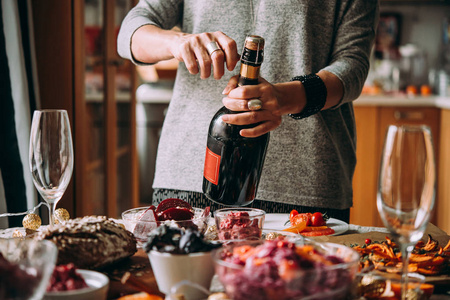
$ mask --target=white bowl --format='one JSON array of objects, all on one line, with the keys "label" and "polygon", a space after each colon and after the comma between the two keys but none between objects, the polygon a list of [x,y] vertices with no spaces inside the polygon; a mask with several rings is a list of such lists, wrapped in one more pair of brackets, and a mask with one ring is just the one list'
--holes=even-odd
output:
[{"label": "white bowl", "polygon": [[[208,291],[215,272],[214,267],[214,263],[210,252],[203,252],[187,254],[174,254],[164,253],[152,250],[148,255],[152,268],[159,290],[167,296],[174,292],[183,294],[186,300],[194,300],[207,298],[206,293],[201,289]],[[203,289],[196,288],[197,285]]]},{"label": "white bowl", "polygon": [[44,296],[43,300],[105,300],[107,296],[109,284],[109,278],[105,275],[101,273],[94,271],[89,270],[77,269],[76,272],[82,276],[89,287],[76,290],[55,292],[46,292]]}]

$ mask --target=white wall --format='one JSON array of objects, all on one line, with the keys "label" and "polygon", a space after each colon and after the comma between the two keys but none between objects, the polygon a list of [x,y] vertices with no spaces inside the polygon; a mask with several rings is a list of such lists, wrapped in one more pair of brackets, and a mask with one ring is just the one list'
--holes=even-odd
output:
[{"label": "white wall", "polygon": [[380,7],[380,12],[392,12],[401,14],[402,18],[400,44],[412,43],[417,45],[427,52],[429,68],[439,69],[442,56],[442,49],[443,21],[445,17],[450,18],[450,0],[445,4],[408,4],[394,5],[382,3]]}]

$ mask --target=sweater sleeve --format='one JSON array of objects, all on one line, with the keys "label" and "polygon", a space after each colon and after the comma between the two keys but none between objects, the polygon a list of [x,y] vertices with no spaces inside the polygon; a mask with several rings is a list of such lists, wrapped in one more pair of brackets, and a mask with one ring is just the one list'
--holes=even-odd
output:
[{"label": "sweater sleeve", "polygon": [[331,61],[329,65],[323,69],[332,73],[338,77],[342,82],[344,87],[344,94],[340,103],[335,108],[344,103],[352,101],[359,97],[368,74],[369,68],[370,55],[374,41],[379,17],[379,5],[378,0],[351,0],[344,1],[339,12],[339,16],[335,34],[335,40],[334,47],[331,54]]},{"label": "sweater sleeve", "polygon": [[150,65],[135,60],[131,51],[131,43],[134,32],[141,27],[145,25],[154,25],[164,29],[170,29],[181,23],[181,18],[183,7],[183,0],[166,0],[162,1],[156,0],[140,0],[138,4],[128,12],[121,25],[118,36],[117,45],[118,54],[123,58],[131,60],[134,64],[141,65]]}]

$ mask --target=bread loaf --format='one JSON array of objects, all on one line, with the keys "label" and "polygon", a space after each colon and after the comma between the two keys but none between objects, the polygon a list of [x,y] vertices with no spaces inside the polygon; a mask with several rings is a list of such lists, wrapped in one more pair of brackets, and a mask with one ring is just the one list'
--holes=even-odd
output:
[{"label": "bread loaf", "polygon": [[77,268],[88,269],[98,269],[114,263],[125,258],[133,255],[137,251],[136,244],[136,240],[133,234],[126,230],[123,226],[104,216],[86,216],[86,217],[68,220],[62,224],[57,224],[50,228],[49,226],[38,233],[36,239],[46,239],[56,243],[58,250],[58,257],[57,264],[64,264],[73,263]]}]

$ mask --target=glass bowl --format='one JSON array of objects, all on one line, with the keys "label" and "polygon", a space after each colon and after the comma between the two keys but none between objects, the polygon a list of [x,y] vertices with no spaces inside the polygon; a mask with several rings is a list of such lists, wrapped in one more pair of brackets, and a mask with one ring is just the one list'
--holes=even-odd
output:
[{"label": "glass bowl", "polygon": [[57,257],[57,248],[55,244],[49,241],[42,241],[31,239],[17,239],[0,239],[0,299],[42,299],[54,268]]},{"label": "glass bowl", "polygon": [[[206,232],[208,225],[208,221],[210,217],[209,211],[205,216],[204,213],[204,209],[198,208],[193,208],[194,212],[194,216],[192,220],[174,221],[176,220],[156,221],[141,221],[139,220],[142,215],[149,207],[141,207],[139,208],[130,209],[122,213],[122,218],[123,224],[128,231],[132,232],[135,236],[137,241],[138,247],[142,248],[143,244],[147,241],[148,232],[149,234],[152,230],[163,224],[175,227],[182,228],[193,227],[197,227],[199,231],[203,234]],[[138,227],[135,226],[140,223]]]},{"label": "glass bowl", "polygon": [[219,240],[235,240],[256,239],[260,239],[265,218],[265,213],[262,209],[248,208],[223,208],[225,209],[220,209],[214,212],[214,217]]},{"label": "glass bowl", "polygon": [[[342,245],[330,243],[320,243],[305,239],[304,242],[292,242],[287,240],[279,241],[242,241],[230,242],[219,249],[213,250],[213,256],[217,277],[223,285],[228,296],[235,300],[250,299],[272,300],[313,299],[345,299],[351,291],[352,285],[358,271],[359,255],[355,250]],[[245,264],[233,254],[238,253],[247,259]],[[306,255],[300,249],[309,249],[315,255]],[[319,263],[325,259],[334,263],[329,265]],[[254,247],[263,247],[255,256]],[[283,246],[279,243],[288,243]],[[251,252],[241,251],[245,249]]]}]

